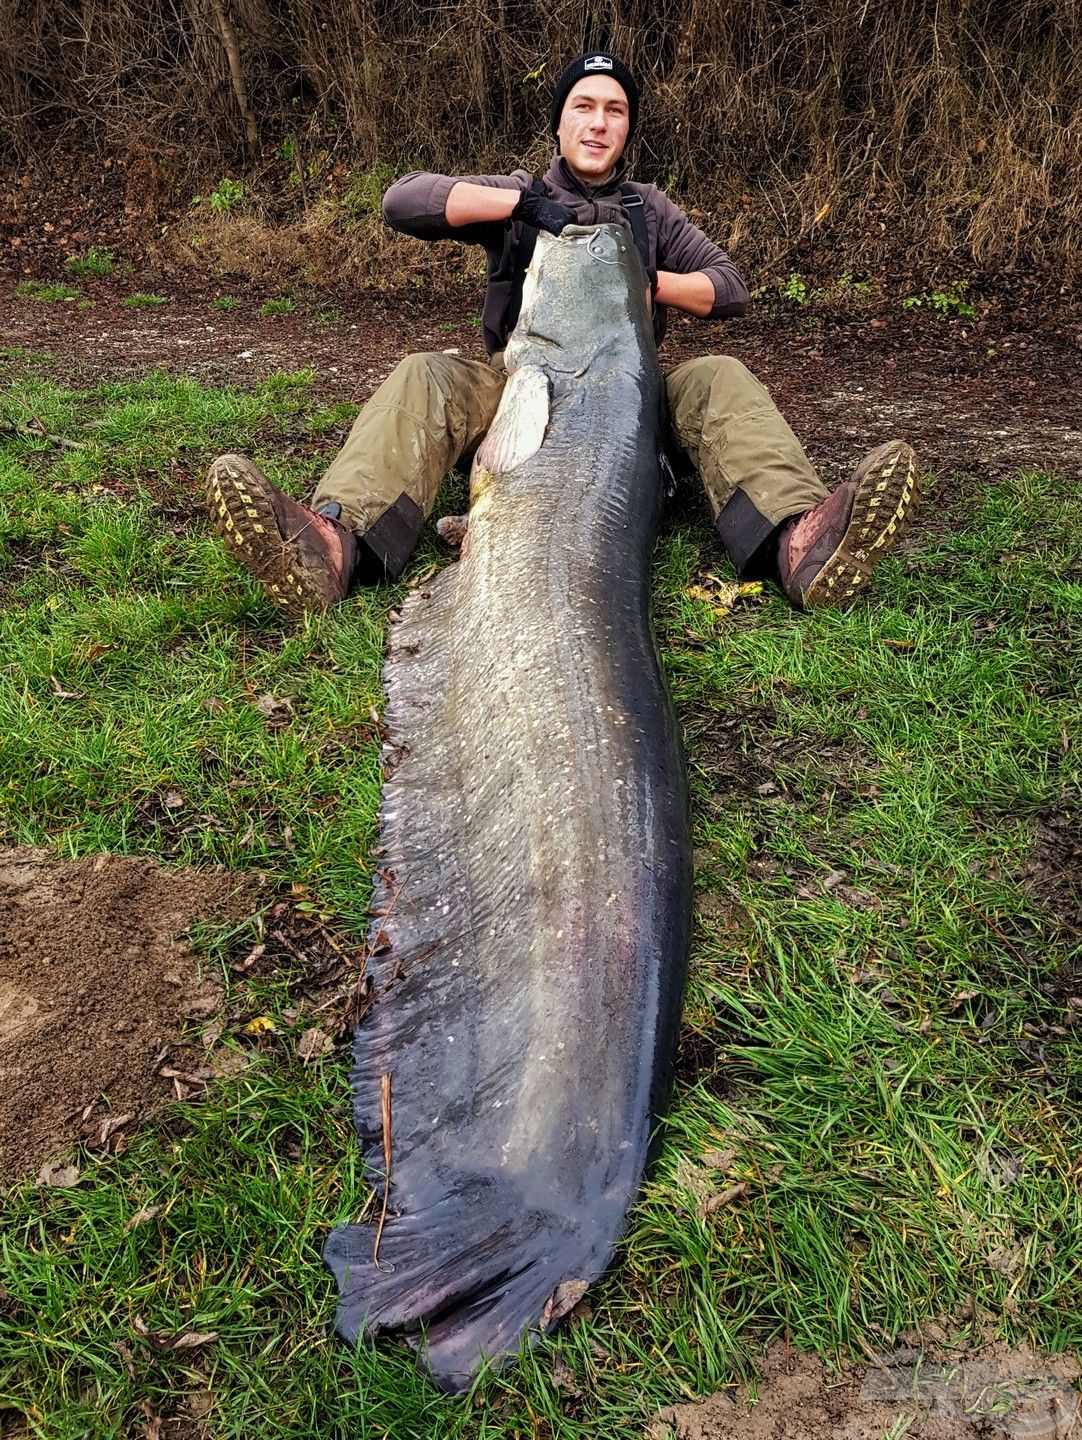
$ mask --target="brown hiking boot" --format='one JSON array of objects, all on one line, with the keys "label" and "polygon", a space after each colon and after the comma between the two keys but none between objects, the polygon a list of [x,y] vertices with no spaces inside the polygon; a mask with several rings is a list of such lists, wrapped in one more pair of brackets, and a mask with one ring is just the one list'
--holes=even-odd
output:
[{"label": "brown hiking boot", "polygon": [[869,579],[873,565],[889,552],[904,532],[911,511],[919,500],[920,480],[915,452],[903,441],[890,441],[867,454],[848,481],[784,529],[778,545],[778,568],[782,590],[794,605],[804,608],[847,605]]},{"label": "brown hiking boot", "polygon": [[242,456],[229,454],[218,457],[210,467],[207,483],[207,502],[212,524],[238,560],[255,576],[271,599],[292,617],[300,618],[307,610],[327,608],[346,597],[357,562],[358,542],[352,529],[295,501],[271,484],[256,466]]}]

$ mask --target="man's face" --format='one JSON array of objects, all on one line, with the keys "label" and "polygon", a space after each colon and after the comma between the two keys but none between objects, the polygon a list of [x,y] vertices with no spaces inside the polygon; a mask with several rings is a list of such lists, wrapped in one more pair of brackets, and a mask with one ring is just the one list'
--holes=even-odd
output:
[{"label": "man's face", "polygon": [[576,178],[595,186],[604,180],[621,156],[627,141],[629,122],[628,100],[623,87],[610,76],[598,75],[582,78],[570,91],[563,107],[557,132],[561,153]]}]

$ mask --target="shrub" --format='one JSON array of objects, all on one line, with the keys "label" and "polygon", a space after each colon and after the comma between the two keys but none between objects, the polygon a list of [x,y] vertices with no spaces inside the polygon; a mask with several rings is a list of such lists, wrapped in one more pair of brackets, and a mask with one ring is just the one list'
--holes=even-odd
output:
[{"label": "shrub", "polygon": [[969,281],[960,279],[949,282],[943,289],[933,291],[922,295],[910,297],[902,301],[903,308],[909,310],[925,307],[930,308],[942,318],[969,318],[975,315],[976,311],[974,304],[965,298]]},{"label": "shrub", "polygon": [[218,186],[208,196],[210,207],[217,212],[227,212],[236,207],[245,197],[246,191],[244,183],[227,177],[222,179]]}]

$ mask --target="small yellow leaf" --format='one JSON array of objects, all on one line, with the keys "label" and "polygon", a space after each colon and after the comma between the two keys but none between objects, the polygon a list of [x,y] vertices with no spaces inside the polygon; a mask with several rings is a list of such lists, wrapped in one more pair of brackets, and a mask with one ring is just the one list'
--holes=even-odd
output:
[{"label": "small yellow leaf", "polygon": [[265,1015],[261,1015],[254,1018],[243,1027],[244,1034],[257,1035],[276,1032],[276,1026],[272,1018]]}]

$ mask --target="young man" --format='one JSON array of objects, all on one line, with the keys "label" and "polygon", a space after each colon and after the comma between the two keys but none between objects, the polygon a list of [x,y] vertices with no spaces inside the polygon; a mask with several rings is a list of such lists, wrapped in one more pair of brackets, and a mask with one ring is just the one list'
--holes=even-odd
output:
[{"label": "young man", "polygon": [[[550,115],[557,151],[540,185],[524,169],[507,176],[452,177],[417,172],[396,181],[384,195],[383,214],[390,226],[422,239],[456,239],[485,246],[488,263],[482,330],[489,363],[429,352],[407,357],[372,396],[306,508],[276,489],[249,460],[228,454],[213,462],[208,479],[209,511],[218,533],[282,608],[294,615],[342,600],[355,582],[400,575],[448,470],[479,444],[494,417],[503,387],[502,351],[518,313],[525,262],[539,229],[558,234],[567,224],[630,223],[651,285],[655,335],[662,340],[669,306],[708,319],[743,315],[749,294],[731,259],[655,187],[627,182],[625,151],[638,119],[639,91],[630,71],[614,56],[594,52],[570,63],[557,82]],[[894,546],[919,495],[915,453],[901,440],[886,443],[864,458],[850,479],[829,495],[763,386],[732,356],[708,356],[678,365],[665,377],[673,439],[702,478],[719,535],[738,572],[774,576],[793,605],[845,604],[868,579],[874,563]]]}]

